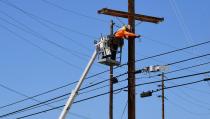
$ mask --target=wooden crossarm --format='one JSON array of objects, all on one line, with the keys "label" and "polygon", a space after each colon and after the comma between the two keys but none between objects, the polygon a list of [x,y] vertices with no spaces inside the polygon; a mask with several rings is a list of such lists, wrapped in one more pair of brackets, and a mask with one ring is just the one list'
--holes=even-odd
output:
[{"label": "wooden crossarm", "polygon": [[[109,9],[108,8],[104,8],[100,10],[98,10],[99,15],[100,14],[103,14],[113,16],[125,18],[127,18],[132,15],[133,15],[133,14],[129,14],[128,12],[121,11]],[[138,14],[134,14],[134,18],[136,19],[134,20],[137,20],[145,22],[156,23],[156,24],[161,22],[164,21],[164,18],[161,18],[150,16]]]}]

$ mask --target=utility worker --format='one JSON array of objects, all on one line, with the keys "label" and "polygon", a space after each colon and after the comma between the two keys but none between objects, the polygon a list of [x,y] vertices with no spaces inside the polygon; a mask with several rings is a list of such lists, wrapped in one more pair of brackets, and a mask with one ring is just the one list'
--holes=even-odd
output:
[{"label": "utility worker", "polygon": [[124,40],[122,39],[128,39],[130,37],[139,38],[140,36],[141,35],[137,35],[131,32],[131,26],[129,25],[125,26],[124,26],[121,28],[116,32],[115,31],[114,37],[115,35],[115,38]]},{"label": "utility worker", "polygon": [[124,40],[122,39],[134,38],[139,38],[140,36],[141,35],[137,35],[131,32],[131,26],[129,25],[125,25],[127,26],[124,26],[114,33],[114,39],[111,46],[112,46],[111,49],[111,58],[112,60],[116,60],[116,55],[118,47],[120,47],[122,50],[123,43],[124,45]]}]

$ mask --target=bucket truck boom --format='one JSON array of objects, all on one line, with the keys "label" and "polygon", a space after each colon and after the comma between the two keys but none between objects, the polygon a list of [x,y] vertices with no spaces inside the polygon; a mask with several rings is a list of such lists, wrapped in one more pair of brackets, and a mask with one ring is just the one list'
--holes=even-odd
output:
[{"label": "bucket truck boom", "polygon": [[60,115],[59,119],[65,119],[70,108],[71,108],[71,104],[72,105],[74,100],[78,93],[78,90],[79,92],[81,86],[83,82],[86,77],[86,76],[88,73],[93,63],[96,58],[97,54],[97,49],[96,49],[93,54],[83,73],[80,78],[80,79],[77,84],[75,88],[75,89],[72,90],[71,94],[68,99],[68,100],[65,105]]}]

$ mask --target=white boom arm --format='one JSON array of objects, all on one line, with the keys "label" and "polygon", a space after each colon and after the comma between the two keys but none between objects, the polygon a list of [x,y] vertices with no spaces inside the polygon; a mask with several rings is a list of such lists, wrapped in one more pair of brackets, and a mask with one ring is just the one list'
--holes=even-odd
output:
[{"label": "white boom arm", "polygon": [[92,65],[97,55],[97,49],[96,49],[93,54],[83,73],[80,78],[80,79],[77,84],[74,90],[72,90],[71,94],[68,99],[68,100],[65,105],[59,117],[59,119],[65,119],[70,108],[71,108],[71,104],[72,105],[74,100],[78,93],[78,91],[79,91],[82,84]]}]

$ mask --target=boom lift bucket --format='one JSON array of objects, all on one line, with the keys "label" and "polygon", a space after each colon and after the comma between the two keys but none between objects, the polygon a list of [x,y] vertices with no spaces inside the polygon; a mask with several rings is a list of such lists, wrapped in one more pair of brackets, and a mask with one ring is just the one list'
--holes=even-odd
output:
[{"label": "boom lift bucket", "polygon": [[[112,65],[113,66],[117,66],[121,64],[122,48],[123,47],[118,44],[117,45],[115,41],[116,39],[114,37],[109,35],[110,36],[105,36],[100,38],[99,42],[95,45],[97,45],[98,55],[98,63],[99,63],[110,66]],[[121,48],[118,48],[119,47]]]}]

